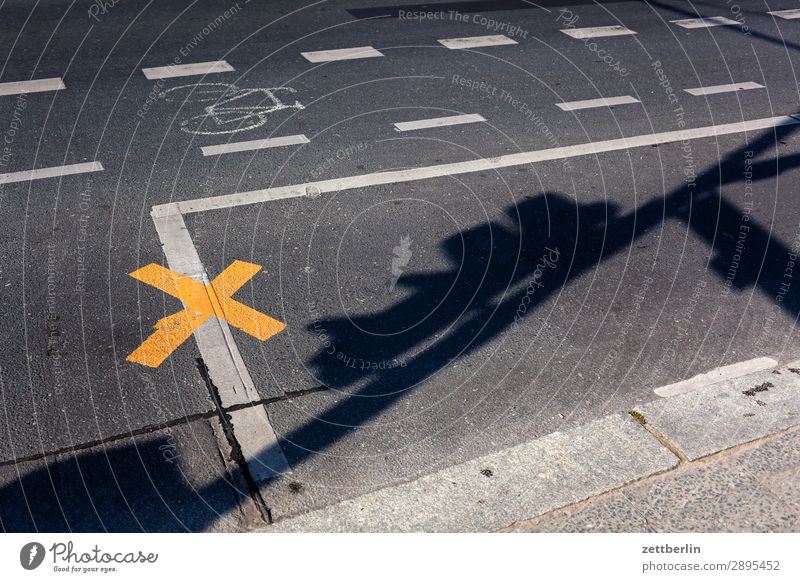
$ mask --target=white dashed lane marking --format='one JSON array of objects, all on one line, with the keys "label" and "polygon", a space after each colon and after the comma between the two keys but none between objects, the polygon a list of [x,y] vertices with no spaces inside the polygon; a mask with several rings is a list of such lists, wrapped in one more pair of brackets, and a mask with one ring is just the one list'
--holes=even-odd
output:
[{"label": "white dashed lane marking", "polygon": [[688,29],[704,28],[720,26],[739,25],[737,21],[725,17],[718,16],[713,17],[690,19],[674,20],[670,22],[678,26]]},{"label": "white dashed lane marking", "polygon": [[67,165],[16,172],[12,173],[0,174],[0,184],[4,184],[20,182],[27,182],[35,180],[101,171],[105,170],[100,162],[89,162],[87,163],[82,163]]},{"label": "white dashed lane marking", "polygon": [[634,35],[638,33],[625,27],[617,25],[611,26],[590,27],[582,28],[572,28],[562,29],[561,32],[576,39],[582,39],[600,37],[608,37],[628,35]]},{"label": "white dashed lane marking", "polygon": [[0,83],[0,96],[60,90],[67,89],[61,78],[48,78],[43,79],[24,81]]},{"label": "white dashed lane marking", "polygon": [[384,54],[370,46],[358,47],[321,51],[307,52],[303,52],[300,54],[310,62],[315,63],[366,58],[382,57]]},{"label": "white dashed lane marking", "polygon": [[786,10],[771,11],[767,13],[769,14],[787,20],[800,19],[800,9],[790,9]]},{"label": "white dashed lane marking", "polygon": [[603,107],[608,107],[618,105],[640,103],[640,101],[629,95],[624,96],[586,100],[570,102],[557,103],[556,105],[564,111],[569,111],[592,108]]},{"label": "white dashed lane marking", "polygon": [[438,40],[439,43],[450,49],[462,49],[483,47],[505,45],[518,44],[516,41],[504,35],[489,35],[485,36],[481,36],[445,39]]},{"label": "white dashed lane marking", "polygon": [[477,114],[464,114],[462,115],[448,116],[423,120],[395,123],[394,126],[399,131],[410,131],[429,128],[463,124],[481,122],[487,121],[481,115]]},{"label": "white dashed lane marking", "polygon": [[203,156],[210,156],[254,150],[309,143],[309,140],[304,134],[295,135],[240,142],[231,142],[223,144],[203,147],[201,149]]},{"label": "white dashed lane marking", "polygon": [[199,63],[176,65],[172,65],[161,67],[147,68],[141,69],[146,78],[151,80],[172,78],[185,76],[204,75],[215,73],[231,72],[235,70],[230,64],[224,61],[216,61]]},{"label": "white dashed lane marking", "polygon": [[738,83],[712,86],[686,89],[684,91],[694,96],[710,95],[722,93],[734,92],[744,90],[763,89],[765,86],[752,82],[745,82],[741,83]]}]

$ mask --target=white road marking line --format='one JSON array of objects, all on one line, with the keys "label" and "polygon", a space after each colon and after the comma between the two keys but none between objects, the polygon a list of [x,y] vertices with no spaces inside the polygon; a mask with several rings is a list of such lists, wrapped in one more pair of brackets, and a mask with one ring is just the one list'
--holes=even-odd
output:
[{"label": "white road marking line", "polygon": [[494,157],[401,170],[388,171],[270,188],[177,202],[153,206],[152,213],[153,217],[200,212],[234,207],[271,201],[373,186],[406,182],[477,172],[541,162],[675,142],[741,133],[784,126],[800,124],[800,117],[779,116],[726,124],[635,136],[532,151]]},{"label": "white road marking line", "polygon": [[393,124],[398,131],[410,131],[429,128],[472,123],[487,121],[479,114],[464,114],[462,115],[448,116],[436,118],[406,122],[401,122]]},{"label": "white road marking line", "polygon": [[766,12],[769,14],[780,18],[789,20],[796,19],[800,19],[800,9],[790,9],[786,10],[782,10]]},{"label": "white road marking line", "polygon": [[226,60],[209,62],[175,65],[170,65],[162,67],[147,68],[141,69],[146,78],[150,80],[171,78],[198,75],[205,75],[215,73],[231,72],[235,70]]},{"label": "white road marking line", "polygon": [[444,46],[452,50],[461,49],[493,46],[518,44],[516,41],[504,35],[487,35],[483,36],[468,37],[445,39],[441,39],[437,41]]},{"label": "white road marking line", "polygon": [[670,22],[678,26],[688,29],[705,28],[718,26],[739,25],[737,21],[725,17],[715,16],[716,17],[711,17],[691,19],[674,20]]},{"label": "white road marking line", "polygon": [[754,82],[744,82],[742,83],[737,83],[687,89],[684,89],[684,91],[694,96],[710,95],[715,94],[740,91],[741,90],[763,89],[764,86]]},{"label": "white road marking line", "polygon": [[0,96],[61,90],[66,89],[66,86],[61,78],[49,78],[24,81],[0,83]]},{"label": "white road marking line", "polygon": [[211,156],[246,151],[309,143],[309,139],[303,134],[294,135],[239,142],[232,142],[218,145],[201,147],[202,156]]},{"label": "white road marking line", "polygon": [[314,63],[367,58],[380,57],[384,56],[382,53],[370,46],[358,47],[321,51],[305,52],[300,54],[310,62]]},{"label": "white road marking line", "polygon": [[277,475],[291,473],[291,469],[278,441],[264,405],[258,405],[237,410],[229,414],[235,437],[240,446],[251,476],[257,482],[262,482]]},{"label": "white road marking line", "polygon": [[779,362],[771,358],[761,357],[718,368],[706,373],[697,375],[690,379],[654,389],[654,393],[663,397],[668,397],[694,391],[712,384],[733,379],[756,372],[777,367]]},{"label": "white road marking line", "polygon": [[[234,405],[250,403],[261,400],[239,351],[227,322],[211,317],[194,334],[197,345],[211,379],[217,388],[221,404],[226,408]],[[210,281],[181,214],[157,215],[152,212],[155,227],[169,268],[207,285]],[[263,413],[257,412],[243,413],[237,416],[231,415],[235,435],[243,450],[249,453],[257,463],[251,470],[257,470],[260,463],[269,466],[277,473],[290,471],[289,465],[281,449],[263,406],[254,406],[261,409]],[[265,443],[270,444],[262,455],[268,454],[270,458],[256,457],[253,451],[259,451]],[[238,418],[243,422],[240,427],[234,423],[233,418]]]},{"label": "white road marking line", "polygon": [[556,103],[557,106],[564,111],[569,111],[600,107],[607,107],[626,104],[640,103],[640,101],[629,95],[616,97],[605,98],[568,102]]},{"label": "white road marking line", "polygon": [[20,182],[28,182],[34,180],[93,172],[103,171],[105,169],[100,162],[89,162],[23,171],[11,173],[0,174],[0,184],[4,184]]},{"label": "white road marking line", "polygon": [[625,27],[617,25],[611,26],[590,27],[580,28],[573,28],[561,29],[561,32],[577,39],[582,39],[600,37],[609,37],[627,35],[634,35],[638,33]]}]

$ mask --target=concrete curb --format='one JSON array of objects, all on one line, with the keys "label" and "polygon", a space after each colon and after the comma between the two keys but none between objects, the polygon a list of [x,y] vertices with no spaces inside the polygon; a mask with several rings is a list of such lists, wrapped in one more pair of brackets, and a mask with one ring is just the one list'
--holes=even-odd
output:
[{"label": "concrete curb", "polygon": [[682,458],[693,460],[761,438],[800,424],[800,361],[773,370],[763,371],[705,386],[694,391],[658,400],[635,408],[636,417],[646,422],[645,427],[627,413],[618,413],[567,431],[554,433],[505,450],[460,464],[400,485],[389,487],[279,522],[259,531],[268,532],[490,532],[595,496],[676,467]]}]

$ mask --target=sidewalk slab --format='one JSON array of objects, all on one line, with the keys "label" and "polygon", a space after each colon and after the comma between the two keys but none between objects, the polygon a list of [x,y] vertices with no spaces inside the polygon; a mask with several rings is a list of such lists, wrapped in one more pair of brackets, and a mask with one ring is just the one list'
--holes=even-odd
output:
[{"label": "sidewalk slab", "polygon": [[800,429],[776,437],[766,439],[711,460],[682,466],[678,469],[595,499],[514,524],[504,531],[518,533],[543,532],[626,532],[630,533],[661,532],[796,532],[800,523]]},{"label": "sidewalk slab", "polygon": [[564,432],[557,432],[526,443],[449,468],[402,485],[386,488],[275,524],[262,531],[268,532],[455,532],[492,531],[524,518],[546,512],[675,467],[679,460],[627,414],[619,413]]},{"label": "sidewalk slab", "polygon": [[673,396],[638,406],[635,410],[643,415],[649,425],[662,434],[691,461],[786,429],[800,423],[800,361],[770,371],[764,371],[721,382],[690,392]]}]

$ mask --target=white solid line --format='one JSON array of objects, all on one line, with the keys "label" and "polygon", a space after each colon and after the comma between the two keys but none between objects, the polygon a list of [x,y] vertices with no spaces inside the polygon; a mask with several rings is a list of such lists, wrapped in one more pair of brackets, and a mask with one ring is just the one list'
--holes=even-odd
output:
[{"label": "white solid line", "polygon": [[485,36],[465,37],[461,38],[441,39],[437,42],[450,49],[461,49],[493,46],[518,44],[516,41],[504,35],[487,35]]},{"label": "white solid line", "polygon": [[264,481],[281,474],[291,473],[291,469],[279,443],[264,406],[260,404],[255,406],[245,408],[230,412],[230,419],[234,435],[240,446],[251,476],[257,483]]},{"label": "white solid line", "polygon": [[689,19],[674,20],[670,22],[678,26],[689,29],[704,28],[719,26],[736,25],[740,24],[736,21],[725,17],[717,16],[713,17]]},{"label": "white solid line", "polygon": [[385,55],[370,46],[358,47],[321,51],[305,52],[300,54],[310,62],[315,63],[366,58],[381,57]]},{"label": "white solid line", "polygon": [[[194,333],[198,348],[211,378],[217,388],[221,404],[224,408],[259,401],[260,397],[238,349],[229,326],[224,319],[213,317],[207,319]],[[210,281],[181,214],[153,216],[155,227],[170,269],[208,285]],[[235,435],[243,450],[254,452],[266,442],[277,444],[277,438],[264,410],[263,415],[256,412],[239,414],[243,424],[240,428],[233,423],[233,412],[231,416]],[[289,466],[279,446],[269,446],[269,466],[274,468],[276,472],[287,472]]]},{"label": "white solid line", "polygon": [[100,162],[89,162],[30,170],[4,174],[0,174],[0,184],[4,184],[20,182],[28,182],[34,180],[71,175],[93,172],[103,171],[104,169]]},{"label": "white solid line", "polygon": [[741,90],[763,89],[764,86],[754,82],[744,82],[742,83],[737,83],[688,89],[684,89],[684,91],[694,96],[710,95],[715,94],[740,91]]},{"label": "white solid line", "polygon": [[209,156],[262,149],[309,143],[308,139],[305,135],[300,134],[295,135],[240,142],[232,142],[218,145],[201,147],[202,156]]},{"label": "white solid line", "polygon": [[620,25],[614,25],[612,26],[589,27],[581,28],[573,28],[561,29],[561,32],[577,39],[582,39],[600,37],[609,37],[627,35],[634,35],[638,33]]},{"label": "white solid line", "polygon": [[409,131],[429,128],[472,123],[486,121],[480,114],[464,114],[462,115],[448,116],[436,118],[406,122],[401,122],[393,124],[398,131]]},{"label": "white solid line", "polygon": [[421,180],[490,170],[547,161],[682,141],[741,133],[790,125],[800,124],[800,119],[789,116],[779,116],[732,123],[643,135],[505,155],[492,158],[487,158],[401,170],[388,171],[270,188],[177,202],[153,206],[152,216],[166,216],[183,213],[193,213],[311,195],[316,196],[320,194],[373,186]]},{"label": "white solid line", "polygon": [[146,68],[142,69],[143,74],[150,80],[159,79],[198,75],[203,75],[215,73],[231,72],[235,69],[224,60],[218,61],[176,65],[170,65],[162,67]]},{"label": "white solid line", "polygon": [[774,16],[778,16],[780,18],[789,20],[796,19],[800,19],[800,9],[790,9],[786,10],[771,11],[766,13]]},{"label": "white solid line", "polygon": [[618,105],[640,103],[640,101],[629,95],[616,97],[592,99],[588,100],[569,102],[557,103],[556,105],[564,111],[568,111],[591,108],[602,107],[608,107]]},{"label": "white solid line", "polygon": [[51,91],[67,89],[61,78],[48,78],[42,79],[24,81],[0,83],[0,96]]},{"label": "white solid line", "polygon": [[771,358],[761,357],[730,365],[717,368],[709,372],[695,376],[693,378],[654,389],[655,394],[664,397],[668,397],[693,391],[717,383],[729,380],[760,371],[777,367],[779,362]]}]

